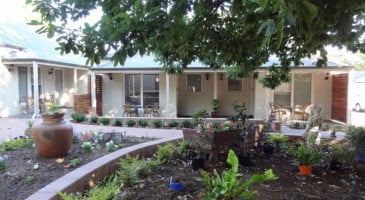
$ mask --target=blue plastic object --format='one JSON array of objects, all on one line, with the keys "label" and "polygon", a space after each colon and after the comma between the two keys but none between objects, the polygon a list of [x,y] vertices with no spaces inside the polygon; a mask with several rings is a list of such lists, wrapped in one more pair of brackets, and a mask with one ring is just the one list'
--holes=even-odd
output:
[{"label": "blue plastic object", "polygon": [[178,192],[182,191],[184,187],[183,183],[170,183],[170,188],[175,191],[179,191]]}]

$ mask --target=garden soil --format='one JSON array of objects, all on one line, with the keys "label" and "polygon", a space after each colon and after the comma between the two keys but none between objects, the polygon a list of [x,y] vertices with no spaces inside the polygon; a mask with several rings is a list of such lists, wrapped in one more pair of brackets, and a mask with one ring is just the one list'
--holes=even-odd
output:
[{"label": "garden soil", "polygon": [[[272,200],[287,199],[291,199],[295,200],[302,199],[326,199],[330,200],[337,199],[365,199],[365,165],[359,163],[339,169],[339,171],[330,171],[326,165],[315,165],[313,168],[313,175],[309,176],[302,176],[298,174],[298,166],[290,155],[286,153],[276,154],[271,155],[263,154],[258,154],[252,155],[250,166],[241,165],[239,170],[245,180],[253,174],[260,174],[268,169],[272,169],[275,174],[279,177],[276,181],[265,182],[254,186],[250,189],[256,190],[258,199]],[[83,150],[76,144],[74,144],[70,153],[65,157],[58,159],[48,159],[38,156],[34,148],[26,148],[21,150],[11,151],[6,153],[9,157],[8,163],[6,169],[0,172],[0,199],[13,200],[11,199],[20,200],[26,198],[49,183],[73,170],[78,167],[108,153],[107,151],[96,151],[92,153],[88,153]],[[124,188],[120,195],[120,199],[142,200],[191,199],[201,199],[206,190],[202,182],[197,180],[200,176],[199,171],[192,170],[191,164],[189,158],[180,158],[168,161],[164,164],[159,169],[140,181],[134,187]],[[219,172],[230,167],[222,157],[220,162],[212,163],[206,162],[204,169],[210,173],[215,167]],[[184,185],[184,189],[180,192],[174,191],[169,188],[169,184],[171,176],[178,177]],[[81,163],[75,167],[71,165],[71,160],[78,158]],[[33,169],[34,164],[38,164],[38,169]]]}]

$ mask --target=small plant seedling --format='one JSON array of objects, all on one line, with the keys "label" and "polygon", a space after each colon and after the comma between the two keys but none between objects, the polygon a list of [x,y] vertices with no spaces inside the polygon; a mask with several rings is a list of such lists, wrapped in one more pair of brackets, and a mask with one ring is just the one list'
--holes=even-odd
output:
[{"label": "small plant seedling", "polygon": [[71,163],[70,161],[71,166],[75,167],[76,166],[80,164],[80,163],[79,159],[75,158],[76,159],[71,160]]},{"label": "small plant seedling", "polygon": [[28,175],[26,178],[26,182],[29,182],[27,183],[34,181],[34,176]]}]

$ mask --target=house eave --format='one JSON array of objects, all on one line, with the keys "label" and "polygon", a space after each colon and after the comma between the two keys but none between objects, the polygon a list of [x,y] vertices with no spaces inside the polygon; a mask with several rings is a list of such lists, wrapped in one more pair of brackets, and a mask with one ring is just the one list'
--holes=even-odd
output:
[{"label": "house eave", "polygon": [[5,64],[9,64],[28,65],[32,65],[34,61],[41,65],[46,65],[56,67],[66,68],[81,69],[89,69],[91,68],[85,65],[81,65],[69,63],[62,62],[49,60],[44,59],[32,58],[2,58],[2,63]]}]

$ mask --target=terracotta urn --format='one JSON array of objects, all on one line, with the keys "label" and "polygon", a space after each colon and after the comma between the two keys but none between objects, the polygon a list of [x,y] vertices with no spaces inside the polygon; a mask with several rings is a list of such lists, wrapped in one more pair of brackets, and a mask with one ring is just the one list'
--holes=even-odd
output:
[{"label": "terracotta urn", "polygon": [[56,113],[54,114],[42,114],[42,122],[34,127],[33,133],[34,135],[34,141],[36,149],[39,154],[44,157],[59,157],[67,154],[71,147],[73,139],[73,129],[71,125],[66,122],[63,118],[65,113]]}]

